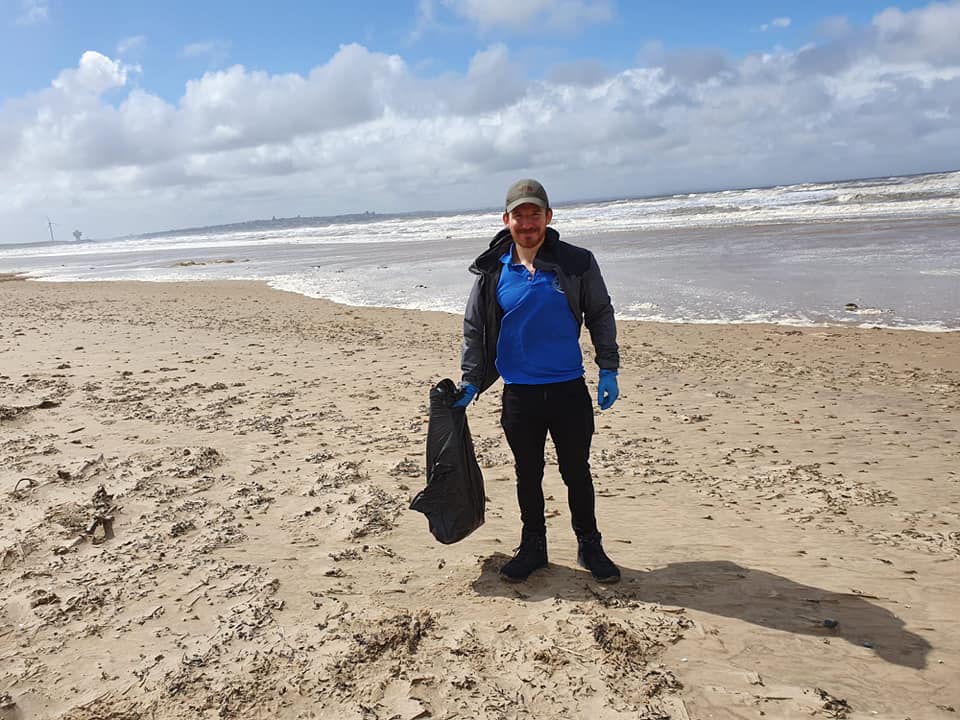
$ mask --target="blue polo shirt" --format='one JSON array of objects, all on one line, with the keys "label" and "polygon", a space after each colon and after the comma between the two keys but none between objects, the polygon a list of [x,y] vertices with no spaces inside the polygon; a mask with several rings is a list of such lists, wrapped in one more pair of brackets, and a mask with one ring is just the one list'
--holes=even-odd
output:
[{"label": "blue polo shirt", "polygon": [[503,266],[497,289],[497,299],[504,312],[498,340],[496,366],[506,384],[541,384],[562,382],[582,377],[584,373],[582,354],[579,342],[579,328],[555,273],[538,269],[532,275],[521,263],[512,263],[512,247],[500,259]]}]

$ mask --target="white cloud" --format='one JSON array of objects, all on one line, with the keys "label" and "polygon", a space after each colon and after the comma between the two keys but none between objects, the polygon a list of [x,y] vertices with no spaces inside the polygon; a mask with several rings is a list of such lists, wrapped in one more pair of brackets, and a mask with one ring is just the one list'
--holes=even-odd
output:
[{"label": "white cloud", "polygon": [[476,115],[501,109],[521,99],[525,95],[527,83],[523,69],[511,60],[508,49],[502,45],[497,45],[480,52],[472,58],[465,78],[453,77],[452,88],[446,93],[448,109],[452,112],[465,115]]},{"label": "white cloud", "polygon": [[419,0],[418,2],[414,28],[410,33],[408,39],[411,42],[417,42],[430,30],[437,24],[436,15],[436,8],[433,0]]},{"label": "white cloud", "polygon": [[21,0],[21,9],[16,21],[19,25],[30,25],[37,24],[47,21],[49,14],[49,9],[47,0]]},{"label": "white cloud", "polygon": [[52,86],[62,91],[64,95],[74,97],[82,95],[99,95],[112,88],[121,87],[126,84],[128,72],[136,69],[109,58],[95,51],[85,51],[81,57],[77,68],[62,71],[52,82]]},{"label": "white cloud", "polygon": [[762,24],[759,29],[763,32],[765,32],[772,28],[786,28],[790,26],[792,21],[790,17],[776,17],[768,23]]},{"label": "white cloud", "polygon": [[138,52],[143,49],[146,43],[146,37],[143,35],[136,35],[121,39],[117,44],[116,53],[121,56]]},{"label": "white cloud", "polygon": [[827,17],[818,24],[817,30],[820,35],[831,40],[839,40],[849,35],[852,29],[849,19],[844,16]]},{"label": "white cloud", "polygon": [[549,76],[550,82],[560,85],[569,85],[591,87],[599,84],[610,77],[610,71],[603,64],[596,60],[587,59],[582,61],[560,63],[549,70]]},{"label": "white cloud", "polygon": [[906,60],[949,62],[960,62],[960,2],[931,4],[922,10],[905,13],[895,8],[887,9],[873,19],[873,28],[878,36],[877,43],[881,52],[888,57]]},{"label": "white cloud", "polygon": [[306,74],[274,75],[237,65],[198,76],[174,103],[135,85],[140,68],[90,50],[73,67],[60,72],[47,89],[0,105],[0,227],[35,229],[34,217],[77,206],[92,220],[76,222],[90,237],[272,215],[356,211],[356,198],[375,196],[377,210],[484,206],[514,174],[541,174],[571,197],[664,192],[708,186],[746,186],[815,178],[912,172],[960,166],[960,53],[951,40],[960,36],[960,2],[905,12],[884,11],[866,26],[843,26],[820,45],[737,58],[708,47],[673,53],[651,45],[637,66],[614,73],[594,64],[538,69],[534,77],[502,43],[476,53],[465,72],[427,77],[400,57],[349,44]]},{"label": "white cloud", "polygon": [[223,65],[229,55],[230,47],[230,43],[220,40],[210,40],[208,41],[192,43],[185,46],[181,51],[181,56],[187,58],[206,58],[209,64],[215,66]]},{"label": "white cloud", "polygon": [[546,29],[561,30],[572,30],[583,24],[608,22],[614,17],[610,0],[442,0],[443,4],[456,14],[474,23],[482,30],[504,29],[519,33],[539,33]]}]

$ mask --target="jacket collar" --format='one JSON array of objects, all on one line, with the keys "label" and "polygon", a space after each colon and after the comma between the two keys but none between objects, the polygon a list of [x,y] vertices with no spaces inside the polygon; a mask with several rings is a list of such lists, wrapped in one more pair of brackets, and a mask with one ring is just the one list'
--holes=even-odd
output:
[{"label": "jacket collar", "polygon": [[[503,228],[495,235],[488,248],[474,261],[469,270],[476,274],[489,274],[499,269],[500,259],[513,242],[508,228]],[[559,233],[553,227],[547,227],[545,239],[543,244],[538,251],[536,259],[537,265],[541,262],[548,265],[556,265],[555,256],[556,248],[559,242]]]}]

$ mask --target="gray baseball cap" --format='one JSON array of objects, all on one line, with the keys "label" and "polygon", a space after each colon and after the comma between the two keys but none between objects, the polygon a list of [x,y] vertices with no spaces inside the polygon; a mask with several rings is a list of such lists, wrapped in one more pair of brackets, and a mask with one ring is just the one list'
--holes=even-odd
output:
[{"label": "gray baseball cap", "polygon": [[507,190],[505,205],[505,212],[509,213],[514,209],[519,206],[526,203],[532,203],[544,209],[549,209],[550,207],[547,194],[541,183],[533,179],[526,178],[517,181]]}]

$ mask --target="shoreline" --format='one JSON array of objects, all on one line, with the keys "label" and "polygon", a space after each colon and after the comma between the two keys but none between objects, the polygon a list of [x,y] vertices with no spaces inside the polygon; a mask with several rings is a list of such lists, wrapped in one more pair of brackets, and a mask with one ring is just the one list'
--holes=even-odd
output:
[{"label": "shoreline", "polygon": [[[872,323],[865,321],[859,324],[839,323],[817,323],[798,320],[777,322],[769,320],[675,320],[627,317],[617,314],[617,322],[642,323],[682,326],[752,326],[809,329],[890,330],[900,332],[913,332],[939,334],[960,333],[960,327],[947,328],[931,324],[915,326],[897,326]],[[391,305],[357,305],[274,286],[271,279],[250,280],[246,279],[151,280],[59,280],[31,276],[27,273],[9,273],[0,273],[0,282],[21,281],[56,284],[118,284],[133,283],[177,285],[199,283],[255,283],[276,292],[287,293],[309,299],[327,302],[344,307],[361,308],[375,310],[402,310],[414,312],[439,312],[454,316],[462,316],[462,311],[399,307]],[[872,308],[862,308],[861,312],[870,317],[885,314],[869,312]],[[219,260],[214,263],[232,263],[238,261],[230,260]]]},{"label": "shoreline", "polygon": [[[960,556],[960,334],[835,327],[793,328],[777,325],[705,325],[620,321],[621,397],[610,411],[599,413],[591,458],[605,547],[624,572],[620,585],[600,587],[578,565],[562,483],[552,457],[545,470],[550,566],[519,586],[507,586],[495,574],[519,539],[512,459],[500,427],[497,385],[468,410],[488,498],[486,524],[461,543],[441,547],[406,504],[423,485],[428,390],[440,377],[458,377],[461,318],[449,312],[349,307],[248,281],[184,282],[0,282],[0,567],[0,717],[84,720],[107,716],[212,717],[470,717],[509,716],[519,703],[534,717],[671,717],[814,716],[948,717],[959,704],[960,622],[955,616]],[[597,380],[591,354],[584,354],[591,393]],[[111,538],[101,523],[84,536],[93,519],[111,517]]]}]

